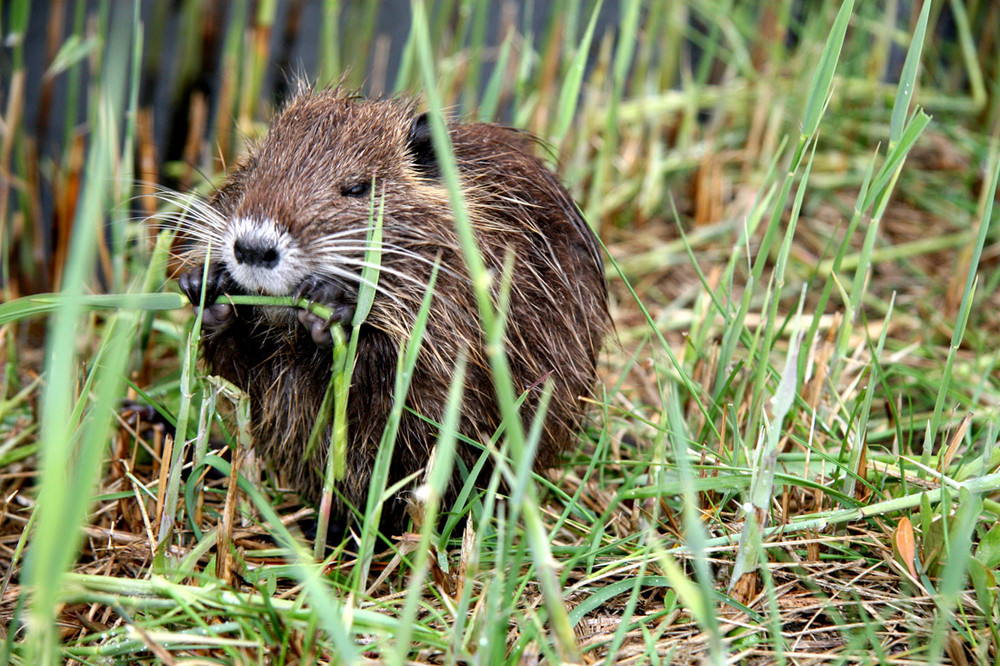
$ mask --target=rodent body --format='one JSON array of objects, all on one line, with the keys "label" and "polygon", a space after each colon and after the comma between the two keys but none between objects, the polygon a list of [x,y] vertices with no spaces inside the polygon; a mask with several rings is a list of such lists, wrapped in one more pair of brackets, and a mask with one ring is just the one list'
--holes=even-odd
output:
[{"label": "rodent body", "polygon": [[[440,176],[426,117],[415,114],[411,104],[398,100],[363,100],[329,92],[300,92],[272,122],[266,136],[209,201],[193,211],[180,283],[189,300],[197,304],[202,287],[202,265],[210,263],[202,330],[204,355],[211,369],[250,394],[253,443],[309,502],[319,500],[328,445],[323,441],[308,458],[305,447],[328,386],[331,368],[328,325],[350,325],[356,304],[372,210],[384,205],[381,265],[374,303],[362,327],[349,395],[347,471],[337,490],[363,512],[378,446],[392,405],[398,353],[410,334],[436,262],[440,265],[424,336],[401,421],[389,474],[390,485],[426,466],[443,414],[456,359],[465,353],[468,363],[460,427],[462,435],[481,443],[493,436],[501,422],[474,295],[457,237],[447,191]],[[558,178],[533,153],[536,143],[527,134],[494,125],[453,123],[449,128],[469,216],[485,263],[494,277],[493,296],[497,303],[506,257],[514,260],[504,341],[516,391],[525,393],[521,416],[529,423],[547,380],[554,386],[538,450],[538,464],[548,464],[571,443],[584,412],[580,398],[593,392],[597,354],[609,327],[604,276],[598,243]],[[332,323],[284,308],[235,307],[218,297],[224,293],[299,295],[333,309]],[[384,506],[383,522],[399,528],[406,514],[402,497]],[[459,455],[470,469],[482,450],[460,442]],[[343,521],[350,516],[347,505],[335,498],[332,518]]]}]

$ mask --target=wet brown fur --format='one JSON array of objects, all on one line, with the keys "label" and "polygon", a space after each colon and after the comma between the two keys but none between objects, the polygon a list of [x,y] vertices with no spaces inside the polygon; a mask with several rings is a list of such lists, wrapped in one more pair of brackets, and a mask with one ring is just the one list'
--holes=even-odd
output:
[{"label": "wet brown fur", "polygon": [[[349,400],[347,473],[338,487],[348,501],[363,511],[380,438],[392,404],[399,345],[408,338],[436,258],[442,262],[430,315],[406,404],[414,411],[440,423],[455,362],[463,351],[470,357],[460,431],[474,441],[487,441],[501,424],[475,301],[456,234],[447,192],[441,179],[414,164],[410,134],[415,115],[412,104],[397,100],[366,101],[329,92],[300,92],[271,123],[268,134],[195,217],[200,220],[186,232],[194,241],[183,256],[188,270],[201,270],[209,239],[213,246],[211,263],[219,263],[218,244],[227,221],[240,217],[276,219],[309,252],[309,271],[321,271],[340,254],[354,257],[353,271],[360,274],[361,246],[369,220],[370,199],[343,197],[342,188],[374,176],[376,194],[384,197],[384,241],[392,250],[382,254],[378,294],[362,330]],[[585,409],[581,397],[591,395],[596,379],[595,362],[608,326],[605,283],[598,244],[558,177],[535,156],[536,142],[524,133],[492,124],[450,124],[449,129],[468,207],[485,263],[495,276],[493,289],[495,302],[506,256],[514,261],[505,344],[516,390],[527,393],[521,416],[529,423],[546,380],[552,380],[554,389],[538,451],[538,466],[550,465],[572,443]],[[304,449],[329,380],[331,350],[316,345],[299,321],[266,316],[258,309],[241,307],[227,329],[204,331],[204,355],[211,369],[250,393],[254,444],[308,501],[319,502],[327,444],[307,460]],[[436,429],[418,416],[404,411],[390,471],[389,484],[424,469],[436,439]],[[398,499],[384,507],[390,523],[401,523],[404,503]],[[482,451],[476,447],[460,444],[459,455],[470,469]],[[360,230],[349,242],[328,242],[332,234],[350,229]],[[347,518],[347,506],[335,499],[334,518]]]}]

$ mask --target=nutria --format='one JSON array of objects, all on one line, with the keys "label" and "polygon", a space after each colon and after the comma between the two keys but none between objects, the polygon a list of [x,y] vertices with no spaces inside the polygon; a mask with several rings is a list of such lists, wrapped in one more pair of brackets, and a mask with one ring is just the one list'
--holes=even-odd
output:
[{"label": "nutria", "polygon": [[[465,353],[468,364],[460,431],[475,443],[492,438],[501,422],[476,304],[454,225],[454,217],[433,146],[427,115],[416,113],[412,102],[398,99],[365,100],[331,91],[299,91],[270,124],[267,134],[208,201],[189,213],[180,287],[193,304],[199,301],[205,257],[211,246],[202,342],[209,367],[250,394],[253,443],[309,502],[318,502],[328,445],[324,442],[307,458],[306,445],[330,379],[330,325],[350,325],[357,299],[374,194],[376,209],[384,200],[382,265],[375,299],[360,335],[348,406],[347,476],[337,485],[345,499],[363,512],[380,438],[392,405],[398,351],[408,338],[435,265],[439,265],[430,314],[399,429],[389,476],[390,485],[424,468],[436,439],[456,359]],[[547,380],[554,385],[538,452],[537,465],[550,465],[571,443],[581,424],[585,397],[594,389],[596,357],[609,326],[604,273],[599,245],[568,192],[535,153],[538,142],[525,132],[490,124],[451,123],[449,129],[467,207],[485,264],[495,277],[492,290],[497,301],[506,256],[514,260],[506,326],[506,350],[516,391],[526,394],[520,413],[528,424]],[[332,308],[333,322],[287,308],[234,306],[219,296],[226,294],[298,295]],[[398,496],[383,508],[383,526],[402,527],[405,501]],[[464,442],[457,453],[469,470],[483,450]],[[340,522],[351,516],[347,505],[336,499],[332,519]]]}]

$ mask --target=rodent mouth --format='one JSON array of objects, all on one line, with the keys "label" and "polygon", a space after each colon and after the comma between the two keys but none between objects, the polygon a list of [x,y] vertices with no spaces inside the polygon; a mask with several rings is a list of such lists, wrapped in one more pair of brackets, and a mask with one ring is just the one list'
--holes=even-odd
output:
[{"label": "rodent mouth", "polygon": [[357,291],[341,281],[317,276],[310,276],[302,280],[294,289],[285,289],[276,294],[265,289],[249,289],[234,279],[233,284],[240,293],[282,297],[291,297],[297,300],[304,300],[321,305],[330,310],[329,320],[322,320],[311,312],[298,307],[278,305],[257,306],[260,315],[269,326],[284,327],[303,324],[310,330],[314,338],[328,336],[323,330],[337,324],[349,325],[353,320],[357,302]]},{"label": "rodent mouth", "polygon": [[260,309],[264,317],[270,325],[278,327],[284,327],[298,324],[298,320],[297,316],[299,309],[294,307],[284,306],[263,306]]},{"label": "rodent mouth", "polygon": [[240,264],[231,265],[227,264],[227,271],[234,281],[245,293],[276,297],[291,296],[296,293],[296,284],[300,281],[289,271],[279,271],[257,266],[248,266]]}]

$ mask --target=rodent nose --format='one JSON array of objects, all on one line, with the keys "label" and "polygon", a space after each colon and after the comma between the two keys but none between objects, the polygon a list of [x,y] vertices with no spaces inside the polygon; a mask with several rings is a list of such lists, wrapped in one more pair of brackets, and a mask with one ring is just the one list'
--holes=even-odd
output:
[{"label": "rodent nose", "polygon": [[252,241],[248,241],[244,239],[237,239],[234,243],[233,248],[236,261],[241,264],[245,264],[251,266],[260,266],[270,269],[277,265],[280,257],[276,247],[270,244],[264,245],[259,245]]}]

